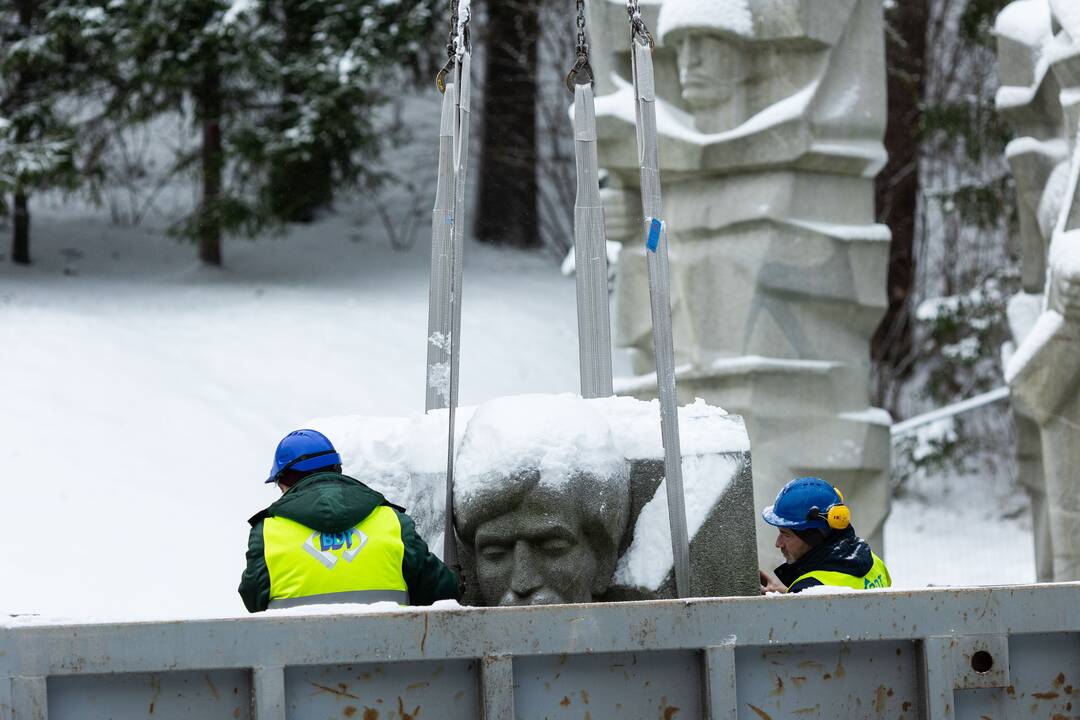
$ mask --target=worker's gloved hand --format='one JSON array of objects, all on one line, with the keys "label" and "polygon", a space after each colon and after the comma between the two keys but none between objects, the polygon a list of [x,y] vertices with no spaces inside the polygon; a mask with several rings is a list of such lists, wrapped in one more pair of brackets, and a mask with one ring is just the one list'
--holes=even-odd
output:
[{"label": "worker's gloved hand", "polygon": [[759,578],[761,586],[761,594],[764,595],[770,592],[787,593],[787,588],[773,573],[759,569]]}]

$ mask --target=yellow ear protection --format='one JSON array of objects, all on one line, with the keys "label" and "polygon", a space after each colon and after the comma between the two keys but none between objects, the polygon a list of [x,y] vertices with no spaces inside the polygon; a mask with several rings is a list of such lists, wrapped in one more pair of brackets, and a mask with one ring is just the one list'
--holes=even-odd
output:
[{"label": "yellow ear protection", "polygon": [[844,503],[842,494],[838,489],[834,487],[840,500],[839,502],[831,505],[823,512],[817,506],[811,507],[807,515],[807,520],[817,520],[822,519],[826,521],[830,528],[834,530],[843,530],[849,527],[851,523],[851,514],[850,510]]}]

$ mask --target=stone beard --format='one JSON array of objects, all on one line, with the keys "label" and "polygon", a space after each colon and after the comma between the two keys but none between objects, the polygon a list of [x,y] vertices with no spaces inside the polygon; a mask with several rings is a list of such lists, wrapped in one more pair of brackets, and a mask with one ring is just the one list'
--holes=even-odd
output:
[{"label": "stone beard", "polygon": [[629,505],[626,472],[605,479],[584,472],[552,484],[545,484],[539,470],[521,470],[508,477],[498,478],[483,491],[458,504],[457,523],[460,539],[473,550],[480,593],[486,606],[507,606],[593,602],[610,587],[620,545],[627,528]]}]

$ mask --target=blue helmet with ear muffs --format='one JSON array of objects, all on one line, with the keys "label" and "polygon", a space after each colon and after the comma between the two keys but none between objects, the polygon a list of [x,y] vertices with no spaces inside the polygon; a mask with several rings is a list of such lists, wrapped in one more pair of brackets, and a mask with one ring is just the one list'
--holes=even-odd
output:
[{"label": "blue helmet with ear muffs", "polygon": [[769,524],[777,527],[798,530],[818,529],[827,530],[843,530],[851,525],[851,511],[844,503],[843,497],[839,490],[820,478],[814,477],[801,477],[790,481],[780,490],[774,504],[762,510],[762,517]]}]

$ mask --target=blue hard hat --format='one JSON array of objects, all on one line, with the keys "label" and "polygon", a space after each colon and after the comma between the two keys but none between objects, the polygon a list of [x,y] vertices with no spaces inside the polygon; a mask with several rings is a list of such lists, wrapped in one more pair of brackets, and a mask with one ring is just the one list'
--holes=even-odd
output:
[{"label": "blue hard hat", "polygon": [[275,452],[274,460],[267,483],[276,482],[282,473],[291,470],[310,471],[341,464],[341,458],[328,438],[320,432],[309,429],[302,429],[291,432],[280,441]]},{"label": "blue hard hat", "polygon": [[[779,492],[773,505],[766,507],[762,512],[763,519],[772,526],[797,530],[818,529],[828,530],[830,526],[827,517],[828,508],[843,504],[842,495],[830,484],[818,477],[801,477],[789,481]],[[811,511],[816,508],[819,512],[815,513]]]}]

